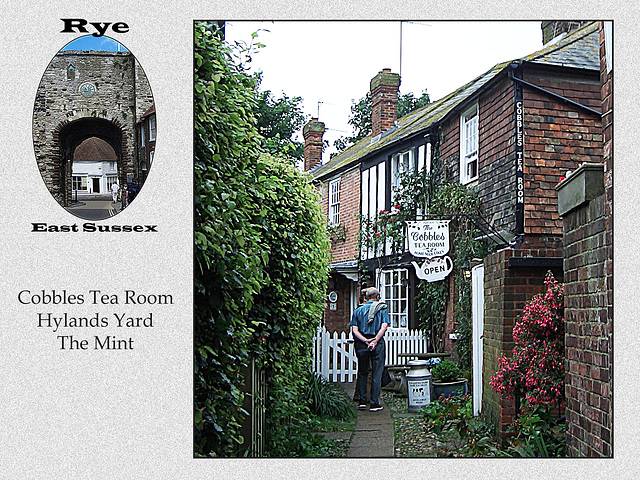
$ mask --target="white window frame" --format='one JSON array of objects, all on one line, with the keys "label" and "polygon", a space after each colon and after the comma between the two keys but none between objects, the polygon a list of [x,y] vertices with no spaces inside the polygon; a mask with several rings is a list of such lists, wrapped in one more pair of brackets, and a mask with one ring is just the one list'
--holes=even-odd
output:
[{"label": "white window frame", "polygon": [[426,173],[429,174],[431,173],[431,143],[426,143],[418,147],[418,153],[417,170],[420,171],[426,170]]},{"label": "white window frame", "polygon": [[[73,175],[72,180],[72,188],[73,190],[82,191],[87,191],[88,187],[87,176],[81,175]],[[81,188],[74,188],[74,187],[78,180],[79,180]]]},{"label": "white window frame", "polygon": [[328,189],[328,221],[330,225],[336,226],[340,224],[340,186],[341,182],[339,178],[329,182]]},{"label": "white window frame", "polygon": [[145,145],[145,130],[144,123],[142,123],[140,124],[141,140],[141,146],[144,147]]},{"label": "white window frame", "polygon": [[154,114],[149,117],[149,141],[155,141],[156,139],[156,119],[155,114]]},{"label": "white window frame", "polygon": [[106,177],[106,180],[107,192],[111,192],[111,188],[114,183],[117,183],[117,176],[114,176],[110,175]]},{"label": "white window frame", "polygon": [[476,104],[464,112],[460,118],[460,183],[464,185],[470,183],[478,178],[479,168],[479,158],[478,154],[479,148],[479,128],[478,130],[479,121],[478,104]]},{"label": "white window frame", "polygon": [[400,193],[401,189],[400,175],[408,171],[415,171],[417,166],[415,153],[413,148],[410,149],[392,156],[391,163],[391,194],[392,204],[394,201],[396,196]]},{"label": "white window frame", "polygon": [[397,269],[383,270],[380,275],[380,283],[379,290],[381,294],[381,300],[387,304],[390,320],[389,328],[396,330],[409,330],[409,306],[408,285],[409,273],[407,269],[399,268]]}]

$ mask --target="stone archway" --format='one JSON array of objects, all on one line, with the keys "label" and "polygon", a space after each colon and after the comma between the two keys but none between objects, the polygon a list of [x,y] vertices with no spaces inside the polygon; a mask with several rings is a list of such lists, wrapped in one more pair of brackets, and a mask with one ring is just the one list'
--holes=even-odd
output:
[{"label": "stone archway", "polygon": [[134,173],[133,157],[128,153],[127,144],[127,136],[126,129],[114,122],[103,118],[85,117],[73,121],[61,123],[55,130],[53,136],[54,164],[57,175],[52,176],[51,193],[61,205],[66,206],[70,205],[72,192],[72,168],[73,156],[76,149],[82,142],[91,137],[95,137],[107,142],[116,154],[118,175],[120,184],[124,183],[127,178],[127,173]]}]

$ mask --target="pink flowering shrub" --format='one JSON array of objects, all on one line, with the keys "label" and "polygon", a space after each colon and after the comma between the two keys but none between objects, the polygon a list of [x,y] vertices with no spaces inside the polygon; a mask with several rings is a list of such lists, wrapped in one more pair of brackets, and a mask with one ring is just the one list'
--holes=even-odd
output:
[{"label": "pink flowering shrub", "polygon": [[496,392],[505,393],[511,398],[525,399],[530,405],[564,406],[564,328],[565,322],[563,316],[563,285],[559,284],[549,271],[545,279],[546,292],[535,296],[524,308],[522,317],[516,323],[513,329],[513,336],[515,343],[512,358],[502,357],[498,360],[500,369],[491,379],[490,384]]}]

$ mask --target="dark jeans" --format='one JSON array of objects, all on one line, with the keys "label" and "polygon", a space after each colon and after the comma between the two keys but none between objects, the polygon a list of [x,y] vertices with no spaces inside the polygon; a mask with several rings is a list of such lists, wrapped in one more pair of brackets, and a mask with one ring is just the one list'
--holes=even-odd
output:
[{"label": "dark jeans", "polygon": [[363,342],[355,341],[356,355],[358,359],[358,366],[357,389],[360,404],[366,403],[367,395],[367,378],[369,373],[370,363],[372,372],[371,389],[369,400],[370,405],[375,405],[379,403],[379,396],[381,388],[381,380],[383,371],[385,364],[385,352],[384,339],[381,339],[373,351],[369,350]]}]

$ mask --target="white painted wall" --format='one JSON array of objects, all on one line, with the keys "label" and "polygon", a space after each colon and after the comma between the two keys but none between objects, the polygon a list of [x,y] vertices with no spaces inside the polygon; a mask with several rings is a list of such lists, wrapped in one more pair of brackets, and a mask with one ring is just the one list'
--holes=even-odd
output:
[{"label": "white painted wall", "polygon": [[87,177],[87,190],[85,191],[79,190],[80,193],[94,193],[93,188],[93,178],[99,178],[99,183],[100,193],[110,193],[107,187],[107,177],[117,176],[117,162],[103,162],[77,161],[72,164],[72,172],[73,176],[83,176]]}]

